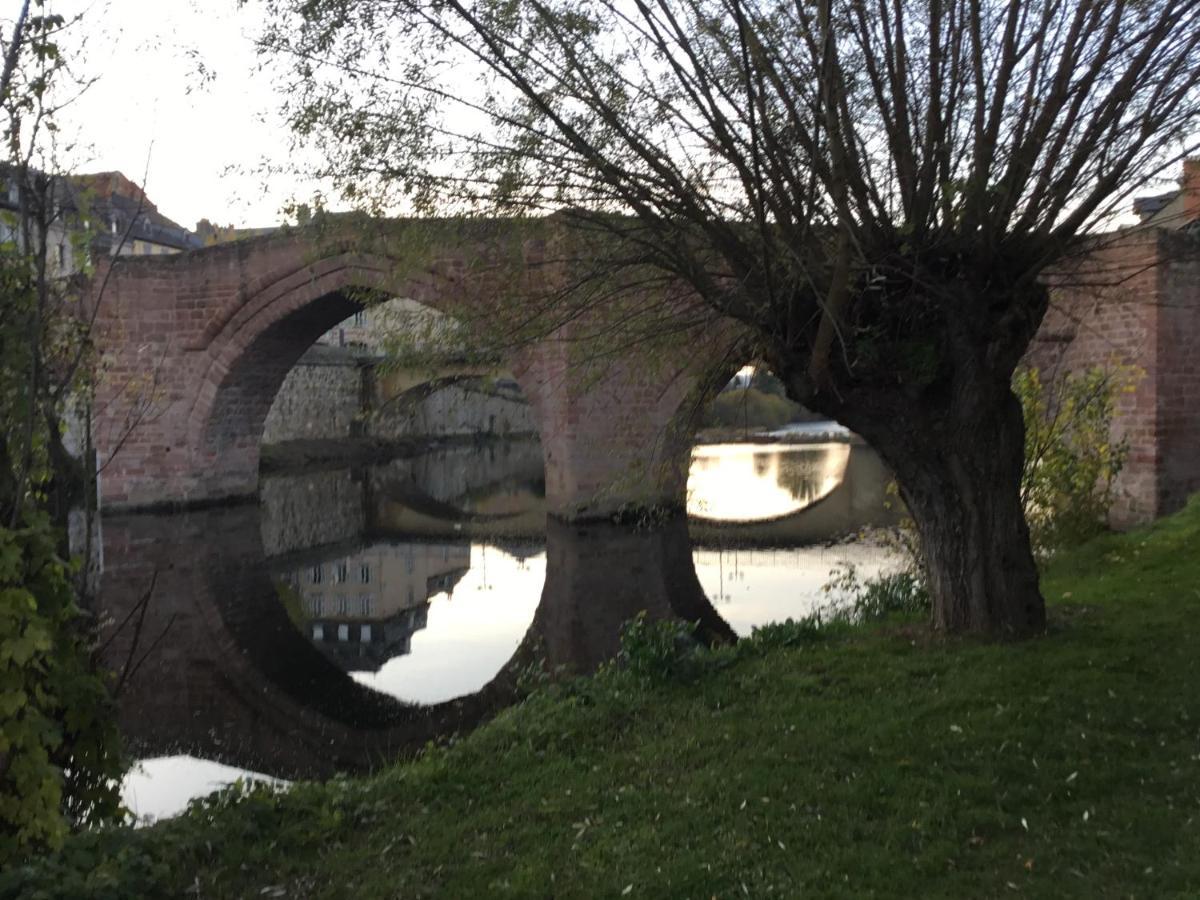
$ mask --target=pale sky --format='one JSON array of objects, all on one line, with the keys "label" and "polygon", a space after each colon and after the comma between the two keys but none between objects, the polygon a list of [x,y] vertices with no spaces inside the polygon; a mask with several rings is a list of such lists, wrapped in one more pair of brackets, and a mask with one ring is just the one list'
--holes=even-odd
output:
[{"label": "pale sky", "polygon": [[[190,229],[203,217],[218,224],[247,227],[275,225],[282,221],[281,209],[289,200],[309,201],[318,186],[288,174],[264,175],[263,164],[286,165],[291,161],[287,127],[277,113],[279,102],[270,76],[260,71],[252,37],[260,30],[261,7],[253,0],[239,10],[237,0],[46,0],[52,10],[68,16],[82,13],[84,19],[73,33],[88,40],[77,66],[82,74],[99,78],[86,95],[59,116],[65,134],[78,140],[81,148],[64,158],[66,170],[78,172],[118,170],[144,187],[161,212]],[[7,37],[21,0],[0,0],[0,25]],[[1175,176],[1171,173],[1161,187],[1171,188]]]},{"label": "pale sky", "polygon": [[[256,72],[256,56],[252,42],[260,14],[255,6],[240,10],[233,0],[48,0],[54,11],[67,15],[82,12],[87,40],[81,72],[99,77],[95,85],[60,116],[65,133],[80,140],[81,147],[64,161],[77,172],[119,170],[139,184],[145,180],[146,192],[162,213],[191,229],[201,217],[223,225],[266,226],[281,222],[280,207],[295,195],[305,200],[313,191],[290,176],[266,178],[259,170],[263,160],[276,163],[288,161],[288,130],[275,112],[278,105],[269,76]],[[6,38],[20,5],[19,0],[0,0]]]}]

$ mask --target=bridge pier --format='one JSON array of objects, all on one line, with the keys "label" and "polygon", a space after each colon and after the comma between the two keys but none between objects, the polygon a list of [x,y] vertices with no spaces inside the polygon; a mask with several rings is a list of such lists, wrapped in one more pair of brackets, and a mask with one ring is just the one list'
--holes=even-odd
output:
[{"label": "bridge pier", "polygon": [[698,391],[702,372],[692,360],[639,359],[629,354],[616,354],[586,366],[571,361],[572,343],[542,343],[532,349],[527,367],[522,369],[528,397],[538,413],[545,466],[546,504],[549,514],[567,520],[595,520],[621,515],[636,516],[647,510],[680,510],[684,508],[693,421],[687,401]]}]

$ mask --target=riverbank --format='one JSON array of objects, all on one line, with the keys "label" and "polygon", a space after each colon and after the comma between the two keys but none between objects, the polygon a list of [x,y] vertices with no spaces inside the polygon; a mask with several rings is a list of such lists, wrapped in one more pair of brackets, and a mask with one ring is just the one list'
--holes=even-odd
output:
[{"label": "riverbank", "polygon": [[1194,896],[1200,891],[1200,511],[1195,497],[1187,510],[1146,530],[1103,538],[1056,561],[1043,580],[1052,624],[1043,638],[1009,646],[936,638],[911,621],[855,628],[777,629],[737,647],[681,659],[644,641],[637,657],[647,675],[626,670],[543,690],[465,739],[367,778],[297,785],[286,793],[221,794],[179,818],[145,829],[83,836],[34,872],[0,874],[0,897],[309,897],[478,896],[787,897]]}]

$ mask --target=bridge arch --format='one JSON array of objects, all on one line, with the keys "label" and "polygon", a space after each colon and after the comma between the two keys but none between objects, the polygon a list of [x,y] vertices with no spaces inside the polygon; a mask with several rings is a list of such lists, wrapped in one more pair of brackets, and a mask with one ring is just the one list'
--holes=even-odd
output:
[{"label": "bridge arch", "polygon": [[223,321],[210,325],[205,354],[207,359],[187,422],[188,445],[195,457],[195,463],[207,471],[209,487],[224,495],[249,495],[256,490],[264,422],[287,373],[320,336],[362,308],[364,300],[403,297],[452,316],[467,301],[455,280],[431,274],[420,280],[395,278],[396,261],[386,257],[341,252],[326,258],[308,261],[301,267],[259,277],[247,287],[236,309]]},{"label": "bridge arch", "polygon": [[[361,291],[408,300],[489,327],[495,299],[518,290],[528,304],[553,303],[571,282],[560,262],[544,262],[544,239],[529,238],[529,224],[508,222],[460,223],[381,223],[378,235],[334,238],[315,229],[295,229],[173,256],[105,261],[93,283],[97,348],[105,360],[97,391],[93,438],[101,468],[101,505],[109,510],[184,505],[253,496],[257,488],[260,441],[266,414],[288,370],[319,335],[360,308]],[[651,345],[611,346],[595,360],[588,343],[605,327],[566,315],[551,334],[521,342],[500,365],[512,373],[533,410],[545,458],[547,511],[566,518],[607,517],[620,510],[680,504],[687,466],[682,465],[678,406],[730,340],[729,331],[698,320],[659,335]],[[661,305],[663,297],[648,295],[630,302]]]}]

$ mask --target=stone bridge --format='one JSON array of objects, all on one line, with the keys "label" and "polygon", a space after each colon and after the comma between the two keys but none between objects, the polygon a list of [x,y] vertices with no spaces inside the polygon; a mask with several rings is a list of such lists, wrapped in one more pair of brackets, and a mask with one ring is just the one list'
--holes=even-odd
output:
[{"label": "stone bridge", "polygon": [[[546,261],[547,239],[516,223],[376,223],[374,236],[337,237],[308,228],[171,256],[124,259],[96,276],[96,343],[103,363],[93,424],[102,506],[110,510],[210,502],[253,495],[258,487],[259,451],[265,418],[287,373],[318,336],[353,313],[370,297],[402,296],[488,331],[513,327],[513,293],[531,308],[566,296],[564,265]],[[738,366],[732,329],[696,327],[634,350],[610,347],[589,362],[586,329],[594,327],[595,310],[558,324],[548,337],[513,340],[500,364],[514,375],[537,415],[545,460],[547,509],[566,518],[602,516],[623,507],[660,504],[681,505],[686,478],[692,404],[683,401],[714,380],[712,372]]]},{"label": "stone bridge", "polygon": [[[102,363],[93,423],[102,504],[109,509],[202,503],[255,494],[264,419],[287,372],[319,335],[360,308],[365,294],[405,297],[452,316],[464,317],[495,334],[514,327],[512,296],[544,314],[567,295],[571,272],[553,256],[553,224],[503,221],[463,223],[418,221],[376,224],[379,233],[364,238],[362,225],[351,238],[298,229],[175,256],[126,259],[97,275],[95,339]],[[512,342],[502,365],[513,373],[536,412],[544,455],[547,511],[567,519],[603,516],[630,506],[683,505],[692,415],[702,395],[742,362],[735,330],[710,321],[669,333],[656,345],[589,347],[594,333],[585,316],[571,316],[540,338]],[[1200,238],[1155,228],[1108,239],[1073,271],[1056,276],[1055,304],[1029,356],[1044,367],[1129,364],[1144,373],[1134,390],[1120,399],[1114,429],[1130,438],[1131,456],[1119,486],[1117,525],[1143,521],[1176,509],[1200,486],[1200,374],[1193,349],[1200,337]]]}]

